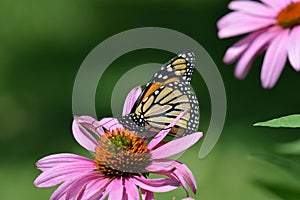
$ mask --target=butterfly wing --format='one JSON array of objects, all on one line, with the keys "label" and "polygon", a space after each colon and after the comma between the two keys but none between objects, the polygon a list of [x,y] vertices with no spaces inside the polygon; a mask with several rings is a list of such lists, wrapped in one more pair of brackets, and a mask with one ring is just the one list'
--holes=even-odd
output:
[{"label": "butterfly wing", "polygon": [[133,129],[139,132],[156,133],[172,122],[182,111],[189,110],[176,124],[171,130],[169,134],[171,136],[182,136],[197,131],[199,120],[199,108],[197,99],[190,87],[190,83],[195,66],[195,59],[193,53],[184,53],[178,55],[160,68],[148,83],[135,103],[130,114],[121,118],[120,121],[125,127]]},{"label": "butterfly wing", "polygon": [[190,84],[190,83],[195,66],[195,57],[194,53],[190,52],[188,53],[183,53],[178,55],[160,68],[154,75],[150,81],[149,83],[160,82],[169,82],[176,81],[181,82],[186,84]]}]

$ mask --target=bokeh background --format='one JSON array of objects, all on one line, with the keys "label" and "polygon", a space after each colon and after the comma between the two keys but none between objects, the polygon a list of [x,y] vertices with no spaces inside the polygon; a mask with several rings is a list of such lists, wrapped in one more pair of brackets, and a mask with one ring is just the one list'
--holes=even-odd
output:
[{"label": "bokeh background", "polygon": [[[209,53],[217,65],[223,78],[227,93],[228,103],[226,123],[219,141],[211,153],[203,159],[197,159],[201,141],[187,152],[179,159],[188,165],[197,179],[198,192],[194,199],[212,200],[295,199],[300,196],[299,183],[289,171],[255,157],[258,154],[276,154],[277,145],[293,141],[300,136],[299,129],[276,129],[253,127],[252,123],[299,112],[299,92],[300,74],[293,71],[288,64],[276,86],[271,90],[262,90],[259,79],[262,57],[256,59],[248,76],[243,82],[233,78],[233,65],[227,66],[222,63],[222,58],[225,51],[237,38],[222,40],[217,39],[216,21],[230,10],[226,9],[229,0],[201,0],[129,1],[63,0],[42,1],[34,0],[0,0],[0,7],[0,131],[0,152],[1,156],[0,173],[0,183],[1,199],[6,200],[24,199],[33,200],[48,199],[55,188],[45,189],[35,188],[33,182],[40,172],[35,168],[35,162],[43,156],[55,153],[70,152],[91,157],[91,155],[77,144],[72,135],[71,128],[72,118],[72,91],[76,74],[82,62],[91,50],[102,41],[115,34],[129,29],[152,26],[169,28],[184,33],[199,42]],[[114,85],[123,74],[134,66],[152,62],[164,63],[172,57],[171,53],[152,49],[135,51],[122,56],[111,65],[100,82],[95,101],[99,118],[111,115],[110,98]],[[209,122],[210,112],[210,101],[207,89],[200,75],[195,73],[192,83],[200,102],[201,115],[200,130],[205,132]],[[184,189],[179,189],[173,192],[155,195],[158,199],[184,198]],[[287,184],[293,188],[294,196],[286,197],[279,197],[276,191],[286,191]],[[297,156],[286,156],[297,161]]]}]

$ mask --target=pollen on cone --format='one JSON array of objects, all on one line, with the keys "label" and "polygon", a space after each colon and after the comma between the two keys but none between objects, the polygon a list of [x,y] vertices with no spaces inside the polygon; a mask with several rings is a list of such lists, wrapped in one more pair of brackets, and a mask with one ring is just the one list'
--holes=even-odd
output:
[{"label": "pollen on cone", "polygon": [[277,14],[277,19],[280,26],[284,28],[291,28],[295,26],[300,24],[300,2],[296,2],[295,4],[294,2],[290,4],[287,7],[280,11],[278,15]]}]

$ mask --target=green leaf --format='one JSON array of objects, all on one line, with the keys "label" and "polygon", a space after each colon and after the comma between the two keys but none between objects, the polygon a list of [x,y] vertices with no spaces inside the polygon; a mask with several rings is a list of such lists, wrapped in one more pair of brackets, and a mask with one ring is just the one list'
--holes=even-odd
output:
[{"label": "green leaf", "polygon": [[276,147],[277,151],[281,153],[294,154],[299,155],[300,153],[300,140],[295,140],[297,141],[288,142],[290,143],[281,144]]},{"label": "green leaf", "polygon": [[281,199],[286,200],[298,200],[300,195],[300,164],[297,160],[293,159],[289,159],[285,157],[266,153],[260,153],[258,154],[252,154],[251,158],[257,159],[265,162],[270,163],[289,174],[292,179],[290,180],[285,180],[283,179],[279,181],[271,181],[269,180],[255,179],[253,183],[260,187],[263,188],[277,196]]},{"label": "green leaf", "polygon": [[286,116],[274,119],[268,121],[255,123],[254,126],[274,127],[278,127],[293,128],[300,128],[300,114],[294,114],[292,115]]},{"label": "green leaf", "polygon": [[264,181],[256,180],[254,183],[258,186],[262,187],[271,192],[282,199],[287,200],[299,200],[300,192],[300,191],[299,187],[292,185],[284,185],[281,183],[273,183]]},{"label": "green leaf", "polygon": [[262,160],[272,164],[279,167],[289,173],[299,184],[300,186],[300,163],[297,162],[293,160],[285,158],[285,157],[269,154],[264,153],[260,153],[258,154],[252,154],[252,158],[254,158]]}]

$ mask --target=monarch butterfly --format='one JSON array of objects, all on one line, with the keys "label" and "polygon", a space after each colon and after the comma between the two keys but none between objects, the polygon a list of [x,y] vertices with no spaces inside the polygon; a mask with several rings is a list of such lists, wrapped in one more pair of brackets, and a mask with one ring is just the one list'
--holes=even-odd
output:
[{"label": "monarch butterfly", "polygon": [[144,89],[136,101],[129,114],[122,117],[118,120],[124,127],[141,133],[145,132],[150,135],[158,132],[173,121],[179,114],[186,110],[188,110],[186,114],[182,117],[170,131],[168,135],[178,137],[193,133],[197,130],[199,122],[199,104],[195,94],[190,88],[190,84],[195,66],[195,57],[194,53],[191,52],[187,53],[183,53],[179,54],[161,67],[153,76],[151,80],[146,85]]}]

